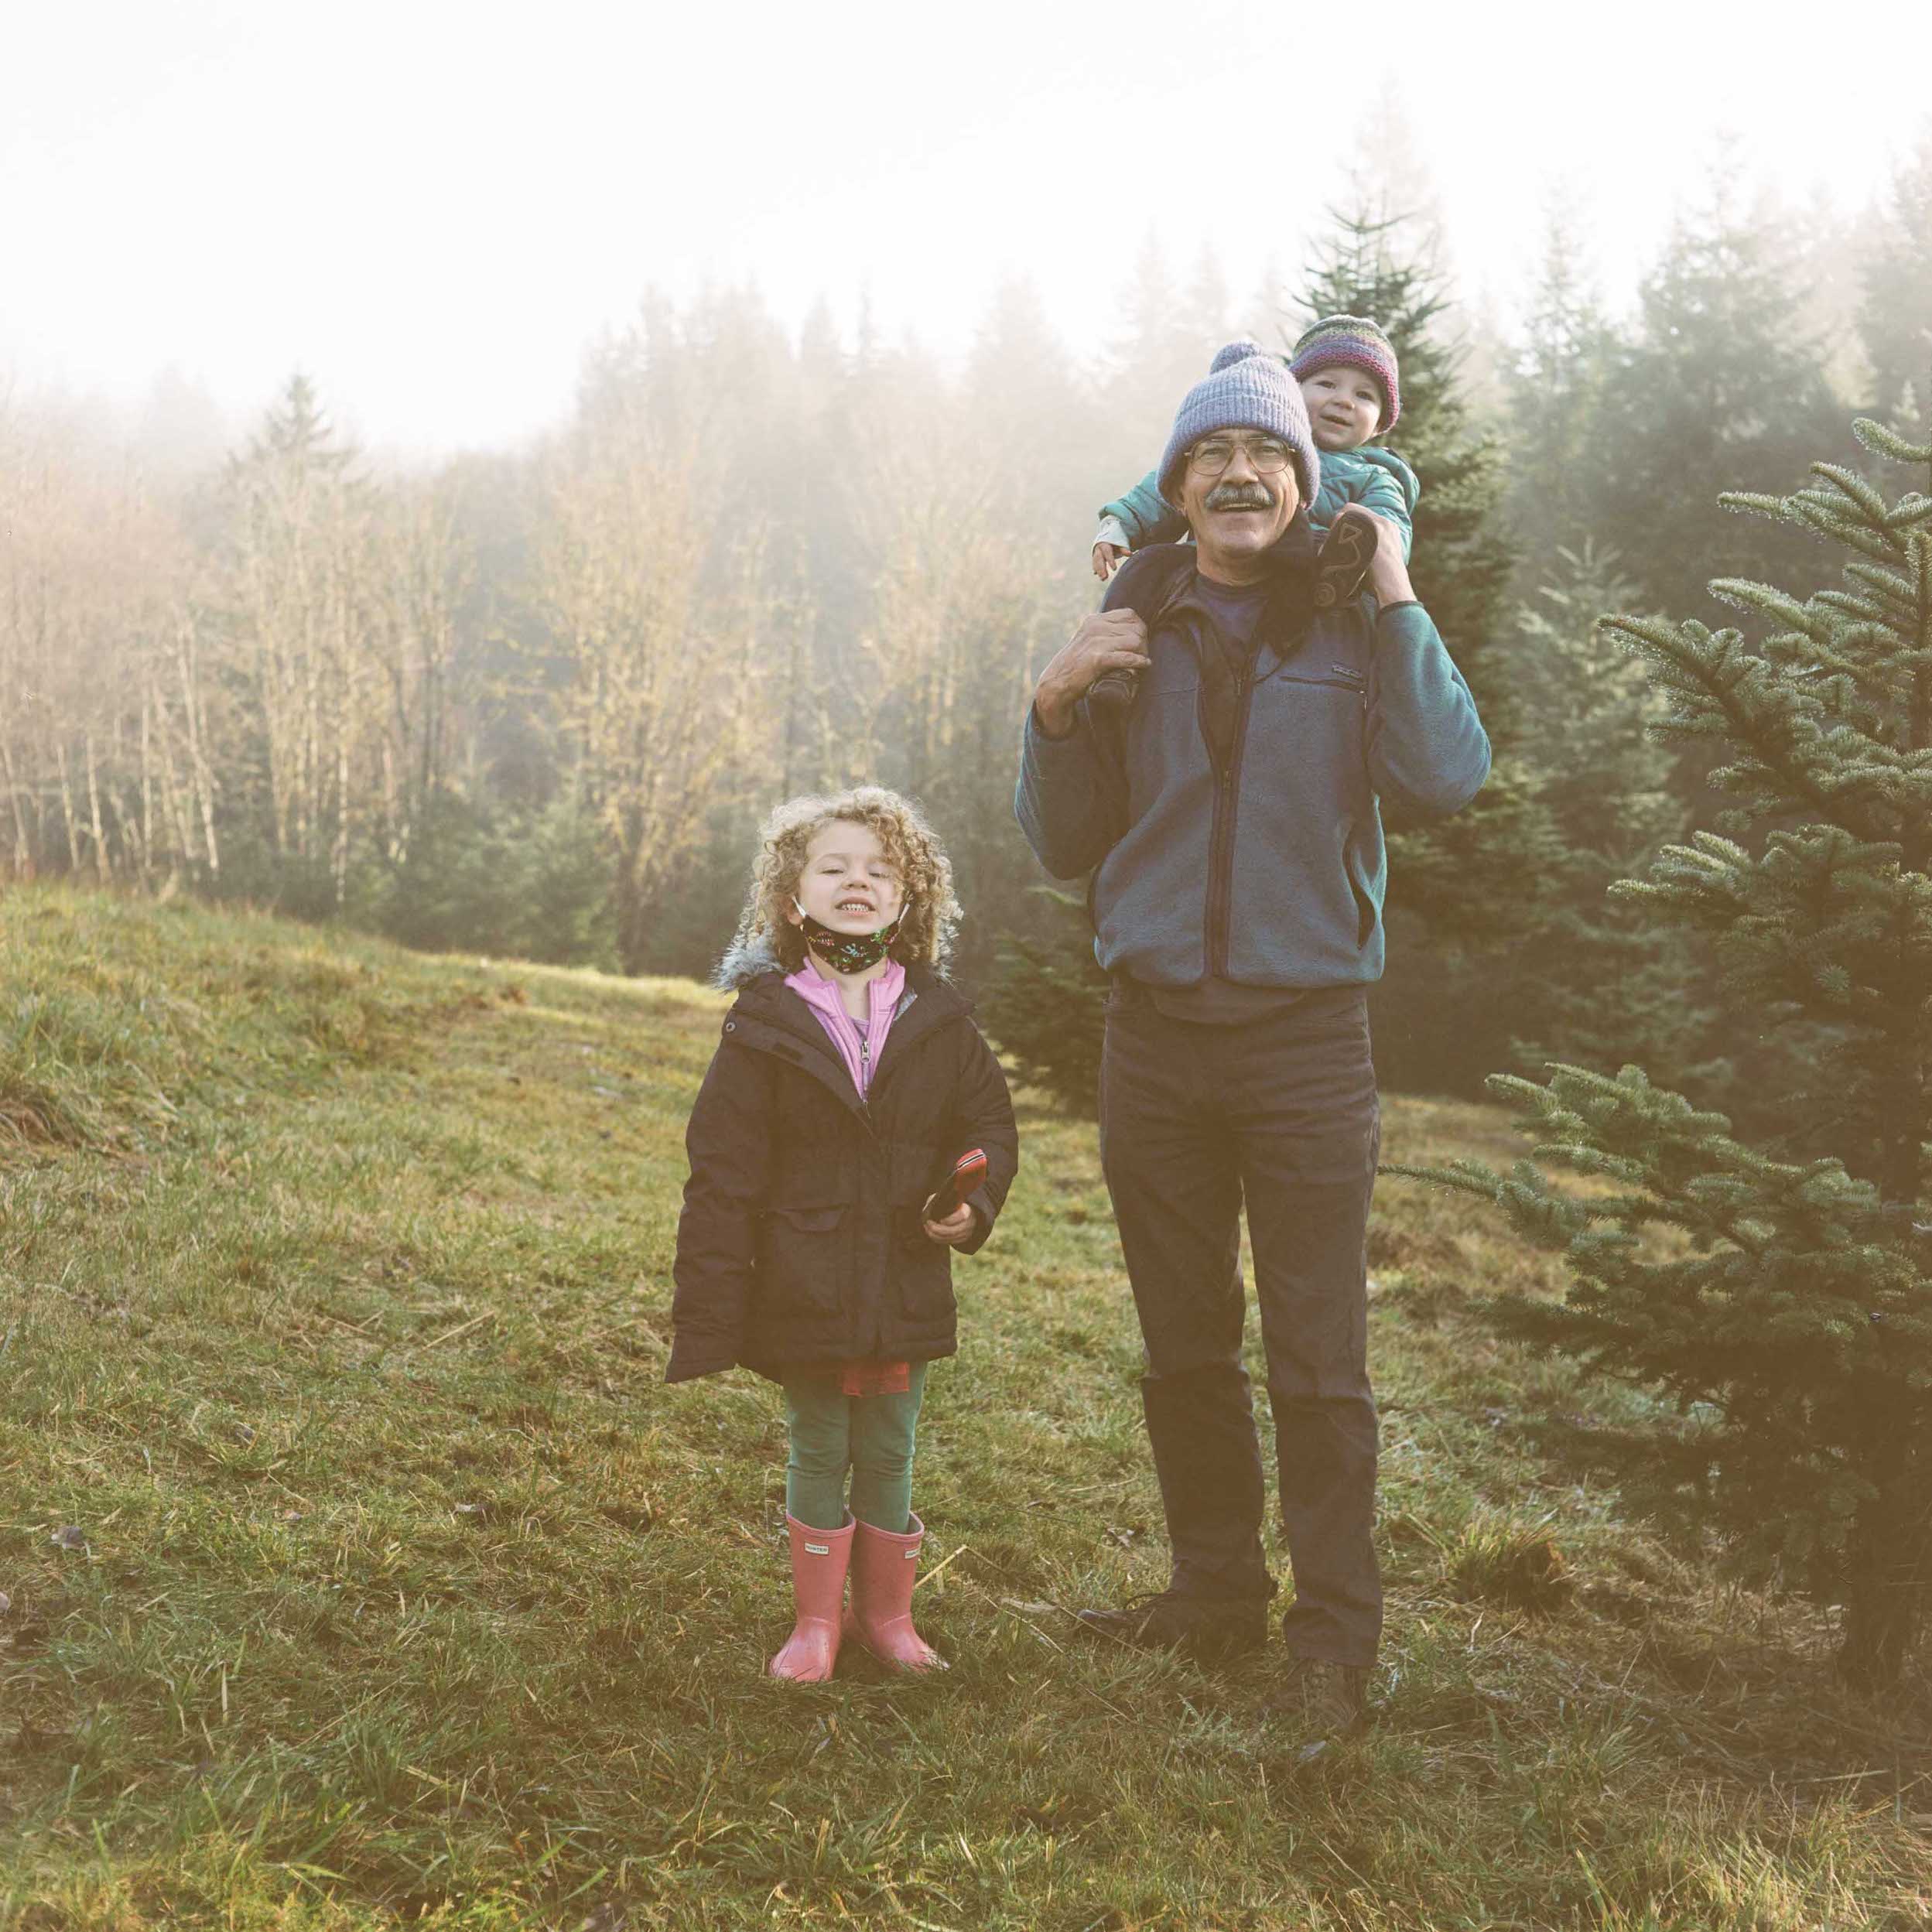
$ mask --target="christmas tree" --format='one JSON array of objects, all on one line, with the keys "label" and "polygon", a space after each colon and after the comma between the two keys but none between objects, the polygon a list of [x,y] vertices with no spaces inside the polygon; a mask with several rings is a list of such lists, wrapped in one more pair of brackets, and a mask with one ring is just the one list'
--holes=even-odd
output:
[{"label": "christmas tree", "polygon": [[[1385,443],[1411,464],[1423,482],[1414,515],[1412,574],[1416,590],[1477,696],[1492,740],[1505,744],[1511,736],[1508,693],[1503,679],[1486,678],[1485,648],[1500,629],[1514,558],[1502,523],[1502,446],[1497,437],[1475,429],[1462,378],[1463,351],[1449,332],[1453,303],[1426,223],[1417,217],[1357,210],[1332,214],[1331,230],[1318,244],[1301,303],[1309,320],[1336,313],[1367,316],[1379,323],[1397,352],[1402,415]],[[1298,316],[1284,326],[1284,348],[1291,350],[1303,325]]]},{"label": "christmas tree", "polygon": [[[1483,994],[1549,916],[1547,885],[1558,853],[1548,813],[1540,808],[1520,748],[1521,711],[1499,650],[1515,556],[1503,525],[1502,443],[1475,426],[1463,375],[1464,351],[1453,333],[1454,304],[1427,217],[1388,211],[1385,197],[1332,213],[1330,228],[1318,243],[1301,303],[1308,318],[1341,313],[1375,320],[1396,347],[1400,369],[1401,415],[1385,442],[1418,473],[1411,574],[1415,591],[1472,691],[1495,754],[1489,778],[1470,807],[1445,820],[1418,823],[1385,806],[1389,843],[1387,968],[1369,1001],[1378,1071],[1384,1085],[1409,1091],[1472,1091],[1510,1050],[1509,1014]],[[1298,314],[1284,327],[1284,345],[1291,348],[1303,323]]]},{"label": "christmas tree", "polygon": [[996,978],[980,1002],[980,1016],[1019,1081],[1042,1089],[1082,1116],[1096,1116],[1108,980],[1095,959],[1093,927],[1082,895],[1038,885],[1031,891],[1055,908],[1056,915],[1045,937],[1031,939],[1010,932],[1001,939]]},{"label": "christmas tree", "polygon": [[[1627,1067],[1615,1076],[1558,1065],[1544,1083],[1498,1076],[1540,1138],[1537,1162],[1589,1178],[1590,1192],[1563,1193],[1530,1161],[1505,1178],[1472,1163],[1438,1175],[1499,1202],[1527,1238],[1566,1254],[1573,1281],[1562,1305],[1519,1299],[1494,1305],[1506,1328],[1660,1393],[1653,1425],[1595,1438],[1640,1505],[1718,1530],[1747,1573],[1780,1579],[1843,1609],[1841,1667],[1866,1688],[1894,1681],[1912,1646],[1932,1585],[1932,1223],[1926,1171],[1932,1097],[1932,494],[1914,488],[1893,501],[1852,470],[1824,463],[1794,495],[1728,494],[1725,506],[1820,536],[1850,553],[1841,585],[1801,600],[1760,583],[1720,579],[1712,593],[1749,617],[1753,632],[1616,617],[1605,627],[1643,656],[1668,707],[1664,732],[1718,753],[1711,781],[1730,802],[1718,829],[1664,848],[1643,877],[1616,888],[1663,925],[1705,935],[1722,969],[1722,997],[1763,1030],[1801,1029],[1814,1047],[1778,1100],[1787,1126],[1773,1151],[1736,1137],[1730,1123]],[[1932,450],[1866,420],[1855,431],[1869,452],[1932,477]]]}]

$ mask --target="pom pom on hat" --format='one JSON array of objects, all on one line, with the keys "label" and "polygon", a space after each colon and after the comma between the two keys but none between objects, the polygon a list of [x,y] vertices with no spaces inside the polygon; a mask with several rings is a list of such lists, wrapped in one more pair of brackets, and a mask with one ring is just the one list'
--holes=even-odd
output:
[{"label": "pom pom on hat", "polygon": [[1260,344],[1252,338],[1242,338],[1229,343],[1216,353],[1210,365],[1210,373],[1218,373],[1235,363],[1266,352]]}]

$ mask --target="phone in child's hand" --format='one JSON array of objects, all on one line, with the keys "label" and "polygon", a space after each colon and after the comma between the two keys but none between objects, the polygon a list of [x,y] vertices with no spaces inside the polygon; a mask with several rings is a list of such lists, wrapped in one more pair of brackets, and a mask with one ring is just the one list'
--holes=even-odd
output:
[{"label": "phone in child's hand", "polygon": [[942,1222],[954,1213],[984,1178],[988,1164],[983,1150],[975,1148],[959,1157],[947,1180],[926,1200],[921,1211],[922,1222]]}]

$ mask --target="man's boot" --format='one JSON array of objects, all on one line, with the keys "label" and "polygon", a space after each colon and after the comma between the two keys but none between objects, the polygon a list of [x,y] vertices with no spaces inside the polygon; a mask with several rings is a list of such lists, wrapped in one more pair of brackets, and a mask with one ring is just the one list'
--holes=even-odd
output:
[{"label": "man's boot", "polygon": [[809,1527],[787,1514],[796,1622],[790,1638],[769,1663],[769,1674],[777,1678],[799,1682],[823,1682],[833,1676],[840,1642],[842,1607],[857,1522],[849,1513],[841,1530],[826,1531]]},{"label": "man's boot", "polygon": [[1176,1376],[1147,1375],[1141,1383],[1144,1409],[1174,1558],[1173,1580],[1168,1589],[1132,1599],[1122,1608],[1079,1611],[1077,1619],[1089,1631],[1145,1647],[1183,1650],[1205,1661],[1257,1648],[1266,1643],[1267,1605],[1274,1587],[1266,1570],[1260,1534],[1265,1495],[1246,1377],[1236,1365],[1217,1365]]},{"label": "man's boot", "polygon": [[1212,1599],[1171,1588],[1135,1596],[1120,1608],[1085,1609],[1075,1612],[1077,1621],[1088,1631],[1143,1648],[1181,1650],[1203,1663],[1220,1660],[1260,1648],[1267,1640],[1266,1600]]},{"label": "man's boot", "polygon": [[945,1660],[919,1636],[912,1623],[911,1605],[925,1527],[916,1515],[910,1515],[908,1534],[894,1535],[861,1521],[857,1523],[851,1568],[851,1602],[844,1618],[843,1633],[889,1665],[915,1673],[948,1667]]},{"label": "man's boot", "polygon": [[1308,1742],[1340,1738],[1359,1730],[1366,1721],[1366,1668],[1345,1666],[1322,1659],[1298,1657],[1292,1662],[1287,1684],[1263,1701],[1267,1712],[1290,1718]]}]

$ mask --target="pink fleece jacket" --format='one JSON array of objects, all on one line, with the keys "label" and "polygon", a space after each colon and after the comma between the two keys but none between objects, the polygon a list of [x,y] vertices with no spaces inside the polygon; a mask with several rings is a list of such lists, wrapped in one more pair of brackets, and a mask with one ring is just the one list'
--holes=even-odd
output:
[{"label": "pink fleece jacket", "polygon": [[819,973],[809,959],[798,970],[788,976],[785,982],[811,1007],[840,1054],[862,1099],[868,1092],[872,1073],[883,1051],[905,980],[904,966],[897,959],[889,959],[884,971],[867,983],[868,1027],[863,1036],[846,1010],[839,983]]}]

